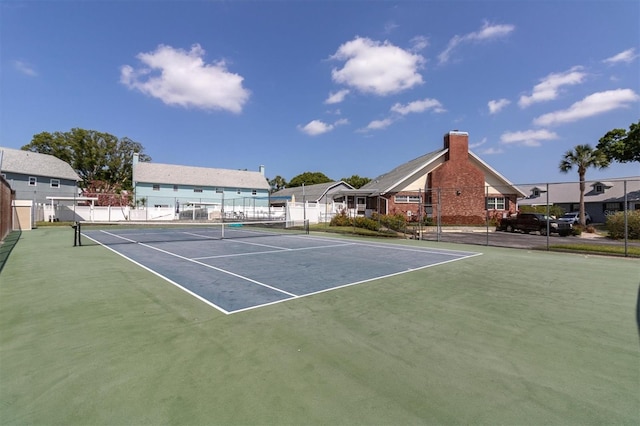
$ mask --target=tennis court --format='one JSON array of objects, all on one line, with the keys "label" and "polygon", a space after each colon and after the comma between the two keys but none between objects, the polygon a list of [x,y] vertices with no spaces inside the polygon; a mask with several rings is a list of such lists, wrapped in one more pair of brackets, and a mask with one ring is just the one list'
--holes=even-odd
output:
[{"label": "tennis court", "polygon": [[[241,273],[269,280],[256,264],[261,256],[283,255],[291,262],[293,253],[319,252],[303,260],[312,263],[324,252],[339,249],[350,258],[369,249],[384,263],[389,258],[422,256],[479,252],[483,254],[355,285],[228,315],[195,298],[153,273],[101,246],[73,247],[69,227],[52,226],[21,233],[0,275],[0,425],[123,425],[282,425],[287,424],[330,425],[565,425],[637,424],[640,404],[637,310],[639,268],[635,259],[409,240],[355,239],[319,233],[210,241],[212,250],[247,243],[277,245],[291,240],[304,250],[279,250],[248,244],[235,258],[247,258]],[[110,249],[141,254],[148,250],[130,235],[120,244],[110,243]],[[215,255],[214,251],[187,254],[199,241],[183,241],[181,255],[195,259]],[[300,262],[287,267],[298,274],[300,285],[308,282],[307,264]],[[144,245],[171,246],[165,232]],[[206,267],[220,281],[228,276]],[[321,250],[319,245],[354,244]],[[324,259],[341,260],[330,253]],[[327,260],[324,271],[333,268]]]},{"label": "tennis court", "polygon": [[307,235],[305,227],[282,228],[271,222],[257,223],[236,223],[225,226],[202,226],[198,224],[160,226],[120,226],[94,227],[85,224],[80,231],[84,239],[100,244],[157,275],[224,313],[229,314],[294,299],[469,258],[482,254],[474,252],[415,247],[405,247],[394,244],[337,239]]}]

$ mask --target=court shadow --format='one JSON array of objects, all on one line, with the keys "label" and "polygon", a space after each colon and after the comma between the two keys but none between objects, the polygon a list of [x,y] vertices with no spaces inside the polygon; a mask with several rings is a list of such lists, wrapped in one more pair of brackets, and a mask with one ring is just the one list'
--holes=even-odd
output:
[{"label": "court shadow", "polygon": [[7,261],[11,252],[17,243],[20,238],[22,231],[18,230],[9,233],[6,237],[0,244],[0,273],[1,273]]}]

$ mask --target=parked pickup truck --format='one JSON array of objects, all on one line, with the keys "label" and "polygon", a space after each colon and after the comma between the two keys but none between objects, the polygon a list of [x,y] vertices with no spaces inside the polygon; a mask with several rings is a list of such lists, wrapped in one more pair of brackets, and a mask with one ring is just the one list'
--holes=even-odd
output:
[{"label": "parked pickup truck", "polygon": [[513,232],[517,230],[521,231],[524,233],[537,232],[541,235],[547,235],[547,229],[549,229],[550,233],[555,233],[561,236],[567,236],[571,234],[572,225],[570,223],[549,219],[546,215],[537,213],[521,213],[515,216],[511,216],[501,219],[497,229],[502,231]]}]

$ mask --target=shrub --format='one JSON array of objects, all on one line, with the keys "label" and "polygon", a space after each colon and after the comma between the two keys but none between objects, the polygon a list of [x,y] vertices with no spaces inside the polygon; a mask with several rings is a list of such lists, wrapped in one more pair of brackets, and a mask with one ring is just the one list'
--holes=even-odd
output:
[{"label": "shrub", "polygon": [[378,231],[380,227],[378,222],[375,220],[369,218],[363,217],[357,217],[353,219],[353,223],[355,227],[366,229],[373,231]]},{"label": "shrub", "polygon": [[405,215],[401,213],[399,213],[392,215],[376,215],[373,219],[378,219],[383,226],[389,229],[396,231],[404,231],[406,227],[407,221]]},{"label": "shrub", "polygon": [[[605,227],[610,238],[615,239],[624,239],[624,212],[617,212],[617,213],[607,216]],[[628,239],[640,239],[640,211],[627,211],[628,233]]]},{"label": "shrub", "polygon": [[330,223],[331,226],[351,226],[352,222],[351,223],[351,218],[347,217],[346,210],[343,209],[340,213],[333,217]]}]

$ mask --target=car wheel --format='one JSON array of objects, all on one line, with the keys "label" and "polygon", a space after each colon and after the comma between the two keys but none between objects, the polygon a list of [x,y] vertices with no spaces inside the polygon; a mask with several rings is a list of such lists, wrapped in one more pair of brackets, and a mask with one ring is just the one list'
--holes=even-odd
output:
[{"label": "car wheel", "polygon": [[541,236],[545,236],[547,235],[547,231],[546,228],[541,228],[539,231],[539,232]]}]

